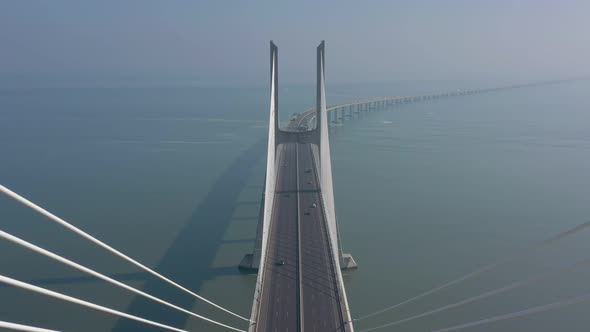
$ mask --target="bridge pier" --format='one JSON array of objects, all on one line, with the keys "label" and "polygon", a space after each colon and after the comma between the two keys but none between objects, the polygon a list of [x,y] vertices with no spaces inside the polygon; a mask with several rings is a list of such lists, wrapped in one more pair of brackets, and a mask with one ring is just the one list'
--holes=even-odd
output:
[{"label": "bridge pier", "polygon": [[340,256],[340,267],[342,271],[357,269],[358,265],[350,253],[342,253]]},{"label": "bridge pier", "polygon": [[333,109],[332,111],[328,113],[330,123],[336,123],[337,115],[337,109]]},{"label": "bridge pier", "polygon": [[[260,254],[257,254],[257,255],[254,253],[250,254],[245,254],[241,261],[240,262],[238,267],[241,271],[254,274],[257,273],[257,272],[259,268]],[[258,256],[258,264],[255,263],[255,256]]]}]

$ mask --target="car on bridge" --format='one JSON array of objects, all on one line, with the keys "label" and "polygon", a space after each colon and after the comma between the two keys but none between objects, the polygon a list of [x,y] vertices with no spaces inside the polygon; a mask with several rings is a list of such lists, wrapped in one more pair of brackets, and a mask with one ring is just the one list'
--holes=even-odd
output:
[{"label": "car on bridge", "polygon": [[285,261],[282,259],[281,259],[277,261],[276,264],[276,265],[281,266],[285,265]]}]

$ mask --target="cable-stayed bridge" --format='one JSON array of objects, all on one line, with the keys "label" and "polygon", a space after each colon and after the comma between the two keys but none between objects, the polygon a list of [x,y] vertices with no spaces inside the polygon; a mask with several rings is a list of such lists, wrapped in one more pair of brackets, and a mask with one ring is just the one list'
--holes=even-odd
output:
[{"label": "cable-stayed bridge", "polygon": [[354,331],[342,278],[341,265],[346,267],[356,265],[348,254],[346,261],[341,252],[336,221],[332,180],[327,110],[325,98],[324,42],[317,47],[317,81],[316,114],[317,124],[314,129],[301,125],[283,130],[279,128],[278,109],[278,49],[271,41],[271,98],[266,177],[259,238],[254,253],[247,256],[241,267],[259,270],[253,305],[250,331]]},{"label": "cable-stayed bridge", "polygon": [[[317,47],[317,76],[316,107],[292,117],[285,128],[280,128],[278,114],[278,48],[271,42],[271,75],[267,165],[264,191],[254,252],[243,259],[240,268],[258,271],[250,319],[245,314],[239,314],[201,296],[194,291],[174,281],[174,276],[166,276],[96,238],[26,198],[0,184],[0,192],[154,277],[158,280],[185,293],[242,322],[241,327],[198,314],[189,309],[122,282],[1,230],[0,238],[25,248],[138,296],[225,330],[242,331],[354,331],[353,323],[381,315],[502,266],[526,258],[528,254],[590,228],[590,222],[583,223],[499,260],[396,304],[362,316],[351,316],[341,270],[356,268],[356,263],[350,254],[343,253],[336,219],[329,137],[329,126],[371,111],[382,110],[394,105],[560,82],[550,81],[486,89],[466,90],[415,96],[381,98],[349,102],[330,106],[326,105],[324,42]],[[57,299],[164,330],[187,332],[183,327],[168,325],[149,318],[123,312],[6,276],[0,273],[0,283]],[[532,276],[434,309],[360,331],[391,329],[398,325],[505,292],[579,267],[590,262],[586,259],[551,272]],[[583,294],[576,297],[478,320],[472,320],[456,326],[442,327],[436,331],[451,331],[537,313],[590,300],[590,294]],[[15,322],[0,321],[0,328],[19,331],[57,331]]]}]

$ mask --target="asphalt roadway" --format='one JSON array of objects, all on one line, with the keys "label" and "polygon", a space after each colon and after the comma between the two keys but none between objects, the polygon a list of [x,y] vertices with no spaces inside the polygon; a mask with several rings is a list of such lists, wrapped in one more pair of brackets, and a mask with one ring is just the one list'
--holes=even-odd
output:
[{"label": "asphalt roadway", "polygon": [[255,331],[287,332],[304,331],[346,331],[334,270],[334,264],[330,251],[325,219],[322,210],[317,176],[310,144],[288,143],[278,146],[282,152],[278,166],[278,176],[264,274],[264,280]]}]

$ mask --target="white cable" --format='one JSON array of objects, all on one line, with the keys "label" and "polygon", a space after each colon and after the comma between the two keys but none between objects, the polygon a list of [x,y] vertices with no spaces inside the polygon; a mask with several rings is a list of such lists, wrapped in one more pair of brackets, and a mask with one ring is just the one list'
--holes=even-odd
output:
[{"label": "white cable", "polygon": [[17,331],[34,332],[60,332],[60,331],[41,328],[25,325],[13,323],[2,321],[0,321],[0,328],[4,328]]},{"label": "white cable", "polygon": [[394,309],[447,288],[459,283],[473,278],[496,267],[512,262],[516,261],[521,258],[530,251],[534,250],[555,242],[590,227],[590,220],[558,234],[547,239],[532,245],[522,250],[521,252],[508,257],[502,260],[497,261],[482,267],[463,276],[441,285],[430,290],[408,299],[394,305],[374,312],[355,319],[353,321],[359,321]]},{"label": "white cable", "polygon": [[47,217],[57,223],[61,225],[114,254],[145,271],[197,298],[223,311],[241,319],[250,322],[250,320],[208,300],[202,297],[188,289],[169,279],[157,272],[135,260],[117,250],[92,236],[46,210],[0,184],[0,191],[11,198]]},{"label": "white cable", "polygon": [[517,281],[501,287],[473,296],[463,300],[442,306],[419,314],[381,325],[359,331],[360,332],[366,332],[376,330],[387,327],[397,325],[424,317],[450,309],[454,308],[495,295],[500,294],[513,289],[530,284],[538,280],[549,277],[561,272],[575,268],[588,263],[590,259],[584,259],[573,264],[553,271],[532,276],[520,281]]},{"label": "white cable", "polygon": [[534,307],[519,311],[493,317],[476,321],[454,326],[436,330],[431,332],[443,332],[457,330],[469,327],[471,327],[494,322],[518,317],[559,308],[583,302],[590,301],[590,293],[582,296],[576,297],[572,299],[555,302],[540,306]]},{"label": "white cable", "polygon": [[62,300],[68,302],[76,304],[118,316],[155,326],[168,330],[180,332],[188,332],[188,331],[177,328],[159,323],[136,316],[102,306],[63,294],[20,281],[6,276],[0,275],[0,282],[16,287],[28,290]]},{"label": "white cable", "polygon": [[125,289],[134,293],[145,297],[159,303],[183,312],[192,316],[206,321],[216,325],[236,331],[244,331],[213,320],[202,316],[182,308],[151,295],[122,283],[109,277],[74,262],[21,239],[10,234],[0,230],[0,237],[34,251],[42,255],[65,264],[78,270],[91,275],[112,284]]}]

